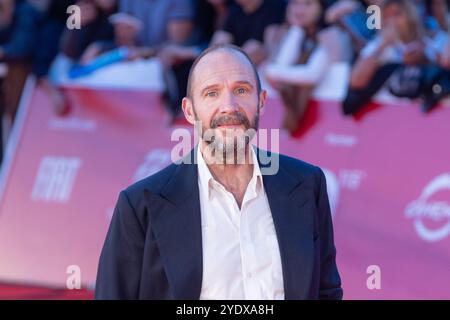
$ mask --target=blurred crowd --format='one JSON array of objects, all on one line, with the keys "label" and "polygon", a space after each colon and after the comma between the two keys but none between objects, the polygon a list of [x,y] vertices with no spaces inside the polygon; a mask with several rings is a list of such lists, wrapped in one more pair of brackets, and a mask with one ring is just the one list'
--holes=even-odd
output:
[{"label": "blurred crowd", "polygon": [[[163,102],[174,121],[180,116],[180,100],[185,96],[188,73],[194,59],[209,45],[224,43],[232,43],[243,48],[257,66],[264,78],[281,97],[284,107],[283,127],[290,132],[297,130],[308,106],[313,90],[322,80],[333,63],[346,61],[351,67],[348,91],[342,103],[343,115],[354,115],[382,89],[395,96],[412,99],[421,98],[423,112],[431,111],[443,97],[450,93],[450,81],[449,0],[0,0],[0,27],[1,91],[1,111],[3,117],[13,121],[27,75],[34,74],[43,87],[47,89],[59,114],[68,111],[63,97],[55,84],[63,77],[85,75],[95,69],[117,61],[156,58],[162,63],[165,86]],[[81,10],[80,29],[69,29],[67,7],[76,4]],[[378,5],[381,24],[377,27],[376,16],[366,12],[370,5]]]}]

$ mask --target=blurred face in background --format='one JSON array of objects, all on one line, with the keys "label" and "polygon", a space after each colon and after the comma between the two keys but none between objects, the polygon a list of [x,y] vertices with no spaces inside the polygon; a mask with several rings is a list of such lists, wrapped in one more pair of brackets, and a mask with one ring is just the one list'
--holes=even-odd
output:
[{"label": "blurred face in background", "polygon": [[416,36],[417,38],[419,24],[418,23],[418,19],[417,12],[413,4],[406,1],[386,1],[382,13],[383,25],[387,25],[393,27],[397,32],[400,38],[404,41],[412,41]]},{"label": "blurred face in background", "polygon": [[408,19],[406,15],[406,12],[396,3],[392,3],[394,4],[387,5],[384,9],[384,13],[383,17],[386,24],[392,25],[397,29],[404,32],[408,27]]},{"label": "blurred face in background", "polygon": [[323,12],[321,4],[319,0],[290,0],[289,4],[287,9],[288,11],[287,15],[289,23],[304,28],[309,28],[317,26],[319,22]]},{"label": "blurred face in background", "polygon": [[95,3],[101,10],[106,11],[111,11],[115,6],[117,1],[115,0],[94,0]]},{"label": "blurred face in background", "polygon": [[116,40],[116,44],[119,46],[134,46],[137,34],[139,31],[139,29],[127,23],[116,23],[114,26],[115,36]]},{"label": "blurred face in background", "polygon": [[7,26],[12,22],[15,5],[15,1],[13,0],[0,0],[0,29],[1,27],[5,27]]},{"label": "blurred face in background", "polygon": [[226,0],[205,0],[209,3],[214,6],[216,5],[220,5],[224,4]]}]

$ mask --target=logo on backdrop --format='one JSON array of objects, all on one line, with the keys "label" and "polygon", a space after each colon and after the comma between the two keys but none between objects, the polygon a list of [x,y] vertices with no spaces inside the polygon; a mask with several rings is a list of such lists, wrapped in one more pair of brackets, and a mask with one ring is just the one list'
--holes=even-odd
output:
[{"label": "logo on backdrop", "polygon": [[440,175],[435,178],[423,189],[422,193],[418,199],[409,203],[405,210],[405,214],[407,218],[413,219],[415,228],[419,236],[424,240],[430,242],[440,241],[450,235],[450,203],[444,200],[438,200],[443,197],[443,192],[447,192],[448,196],[445,198],[450,200],[450,173],[446,173]]},{"label": "logo on backdrop", "polygon": [[41,160],[34,183],[31,196],[33,201],[63,203],[67,203],[70,199],[73,187],[75,183],[77,175],[83,161],[79,158],[67,157],[45,156]]}]

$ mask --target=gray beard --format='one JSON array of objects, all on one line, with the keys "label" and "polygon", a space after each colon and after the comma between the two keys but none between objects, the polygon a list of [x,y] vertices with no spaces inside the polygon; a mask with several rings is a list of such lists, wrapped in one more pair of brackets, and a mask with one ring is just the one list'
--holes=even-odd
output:
[{"label": "gray beard", "polygon": [[[250,126],[250,128],[246,128],[245,133],[240,136],[235,136],[231,139],[226,137],[219,137],[219,138],[210,131],[214,129],[205,128],[202,124],[202,129],[201,140],[205,141],[207,145],[207,149],[213,157],[217,164],[245,164],[246,155],[251,141],[256,134],[259,124],[259,109]],[[199,120],[194,107],[194,116],[198,122]],[[204,133],[208,132],[208,134]]]}]

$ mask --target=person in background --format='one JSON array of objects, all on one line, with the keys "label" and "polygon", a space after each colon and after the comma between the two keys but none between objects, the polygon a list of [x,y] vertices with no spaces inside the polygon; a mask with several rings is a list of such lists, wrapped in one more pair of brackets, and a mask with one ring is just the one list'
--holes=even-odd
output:
[{"label": "person in background", "polygon": [[112,25],[109,20],[109,17],[117,11],[117,5],[116,0],[81,0],[76,3],[81,8],[81,29],[66,30],[61,43],[61,50],[64,55],[74,61],[78,61],[88,47],[88,46],[97,41],[112,41],[114,38],[114,30]]},{"label": "person in background", "polygon": [[446,69],[450,69],[450,3],[446,0],[425,0],[425,7],[426,12],[425,23],[425,29],[428,35],[432,40],[432,45],[438,53],[437,61],[440,67]]},{"label": "person in background", "polygon": [[37,26],[38,26],[41,16],[39,11],[24,0],[0,0],[0,60],[5,61],[29,61],[33,56],[36,38],[35,38]]},{"label": "person in background", "polygon": [[423,106],[423,111],[432,111],[437,105],[440,100],[450,95],[450,0],[425,0],[424,5],[425,16],[423,20],[425,23],[425,30],[428,36],[431,40],[429,45],[437,52],[436,65],[428,73],[427,77],[431,83],[428,87],[428,94],[426,94]]},{"label": "person in background", "polygon": [[36,78],[38,83],[48,94],[54,110],[57,114],[63,114],[68,110],[64,96],[62,91],[55,86],[50,79],[49,75],[52,64],[60,50],[60,41],[63,34],[66,29],[66,24],[68,16],[67,12],[67,8],[71,5],[75,4],[75,0],[49,0],[45,1],[37,0],[29,0],[29,2],[42,13],[42,18],[38,28],[37,34],[39,46],[36,46],[33,59],[32,73]]},{"label": "person in background", "polygon": [[119,0],[119,12],[127,13],[135,17],[142,22],[142,28],[138,35],[138,44],[143,47],[147,47],[157,49],[163,47],[168,43],[184,44],[188,40],[191,35],[193,26],[193,7],[190,0],[155,0],[151,1],[143,0]]},{"label": "person in background", "polygon": [[[4,71],[1,81],[0,87],[0,131],[2,136],[0,150],[4,140],[3,133],[13,124],[24,85],[32,67],[32,61],[36,45],[37,33],[38,27],[42,17],[41,12],[24,0],[0,0],[0,62]],[[6,129],[3,128],[3,124],[6,124]]]},{"label": "person in background", "polygon": [[[130,1],[122,0],[120,4],[120,10],[134,15],[144,24],[138,42],[141,46],[133,52],[133,56],[150,57],[157,57],[164,67],[164,78],[166,89],[163,95],[163,101],[170,116],[170,123],[174,123],[182,117],[181,108],[181,101],[186,93],[186,87],[189,70],[194,60],[209,44],[212,36],[217,28],[222,27],[230,5],[231,0],[202,0],[188,1],[184,0],[156,1],[147,4],[136,1]],[[145,28],[150,28],[150,31]]]},{"label": "person in background", "polygon": [[190,58],[190,52],[186,53],[185,49],[189,46],[192,38],[194,26],[194,7],[191,0],[155,0],[151,1],[141,0],[119,0],[119,11],[134,16],[142,23],[142,27],[137,37],[137,47],[132,51],[132,56],[136,58],[147,58],[156,57],[161,63],[163,67],[163,77],[165,84],[165,91],[162,98],[170,117],[170,123],[176,118],[180,111],[179,84],[187,77],[188,69],[187,62]]},{"label": "person in background", "polygon": [[[106,52],[120,48],[126,48],[132,51],[137,47],[137,36],[142,28],[142,24],[140,20],[130,15],[123,13],[117,13],[110,16],[109,19],[114,28],[114,41],[98,41],[91,44],[84,52],[80,59],[80,63],[84,65],[88,64],[100,55]],[[136,58],[131,55],[127,58],[131,59]]]},{"label": "person in background", "polygon": [[369,29],[367,23],[369,16],[366,11],[369,6],[374,5],[381,6],[383,0],[338,0],[330,6],[327,10],[325,17],[326,22],[331,25],[337,25],[351,37],[354,58],[358,56],[362,48],[372,39],[375,34],[376,29]]},{"label": "person in background", "polygon": [[42,18],[38,28],[38,40],[39,46],[36,47],[33,60],[33,74],[39,79],[44,79],[48,74],[52,62],[57,55],[60,49],[60,40],[63,33],[66,28],[66,24],[68,17],[67,8],[75,3],[75,0],[50,0],[45,2],[36,0],[29,0],[30,3],[42,12]]},{"label": "person in background", "polygon": [[[49,71],[49,79],[54,84],[58,84],[67,78],[68,73],[73,66],[80,62],[80,59],[90,45],[95,42],[100,41],[113,41],[114,37],[114,30],[112,25],[109,21],[109,17],[117,11],[117,5],[116,0],[78,0],[75,4],[79,6],[81,11],[81,29],[66,29],[64,32],[60,41],[60,52],[54,60]],[[65,109],[60,111],[65,113]]]},{"label": "person in background", "polygon": [[288,6],[287,19],[290,26],[282,40],[278,54],[264,69],[264,75],[273,88],[277,90],[282,98],[285,109],[285,114],[283,122],[283,127],[293,134],[299,127],[300,121],[303,117],[309,102],[312,91],[321,80],[332,63],[339,61],[349,61],[351,55],[345,49],[340,39],[344,40],[343,35],[337,28],[327,28],[324,20],[325,8],[324,0],[291,0]]},{"label": "person in background", "polygon": [[209,45],[211,40],[215,32],[223,28],[231,6],[235,3],[233,0],[196,0],[195,20],[194,43],[201,45],[205,50]]},{"label": "person in background", "polygon": [[8,94],[14,92],[14,96],[7,97],[6,108],[11,117],[14,118],[19,98],[26,78],[31,68],[32,59],[36,42],[36,33],[41,17],[40,12],[25,1],[4,0],[0,0],[0,61],[8,65],[8,70],[5,83],[7,87],[4,91]]},{"label": "person in background", "polygon": [[236,0],[236,4],[231,6],[223,28],[215,33],[210,45],[231,43],[241,47],[250,57],[257,66],[268,57],[268,53],[264,45],[265,30],[269,27],[275,25],[279,25],[283,23],[285,17],[286,7],[286,1],[282,0]]},{"label": "person in background", "polygon": [[[87,48],[93,43],[97,41],[112,41],[114,37],[114,32],[113,27],[108,20],[110,15],[114,14],[117,10],[117,4],[116,0],[78,0],[72,3],[80,7],[81,15],[81,29],[65,29],[59,39],[54,41],[59,44],[59,52],[53,60],[44,81],[41,81],[48,93],[53,103],[55,112],[59,115],[64,115],[68,113],[70,109],[66,99],[62,91],[58,90],[57,86],[66,80],[71,69],[77,64]],[[61,10],[68,10],[60,2],[59,6],[55,4],[57,10],[62,14]],[[68,16],[66,12],[66,20]]]},{"label": "person in background", "polygon": [[166,74],[170,84],[165,96],[165,102],[170,111],[172,123],[184,118],[180,108],[182,99],[186,94],[186,88],[189,71],[195,58],[205,49],[209,46],[212,37],[215,31],[223,27],[230,7],[233,1],[229,0],[196,0],[194,3],[194,25],[192,34],[186,45],[172,44],[164,49],[164,53],[166,64],[169,70]]},{"label": "person in background", "polygon": [[142,23],[142,27],[137,36],[137,46],[134,56],[140,56],[144,58],[157,57],[164,66],[171,66],[175,60],[172,53],[172,45],[178,45],[183,46],[187,45],[192,35],[194,25],[193,21],[194,15],[193,6],[191,0],[155,0],[151,1],[141,0],[119,0],[119,12],[125,13],[135,17]]},{"label": "person in background", "polygon": [[343,104],[343,111],[345,115],[353,114],[359,110],[384,86],[394,95],[401,97],[417,98],[421,93],[420,85],[423,71],[422,66],[436,62],[437,54],[424,32],[417,8],[412,2],[405,0],[385,0],[382,7],[383,24],[379,33],[364,47],[351,72],[348,92]]},{"label": "person in background", "polygon": [[428,16],[434,18],[435,22],[439,29],[445,32],[450,32],[450,12],[449,14],[450,0],[425,0],[425,6]]}]

